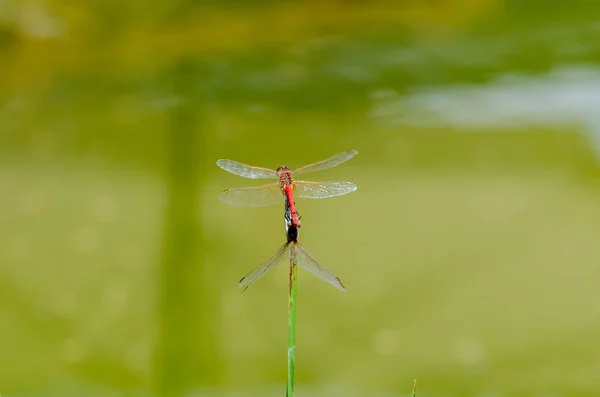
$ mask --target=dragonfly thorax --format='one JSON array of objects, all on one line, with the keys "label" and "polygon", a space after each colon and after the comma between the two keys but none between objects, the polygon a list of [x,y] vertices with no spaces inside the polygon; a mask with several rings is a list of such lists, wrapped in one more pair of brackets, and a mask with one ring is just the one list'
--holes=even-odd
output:
[{"label": "dragonfly thorax", "polygon": [[281,186],[282,189],[287,186],[293,185],[293,181],[292,174],[291,170],[286,166],[282,166],[277,168],[277,173],[279,177]]}]

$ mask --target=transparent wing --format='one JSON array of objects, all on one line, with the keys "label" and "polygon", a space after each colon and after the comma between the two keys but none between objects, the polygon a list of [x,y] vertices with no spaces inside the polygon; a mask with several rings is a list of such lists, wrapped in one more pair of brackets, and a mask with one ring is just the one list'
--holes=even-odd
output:
[{"label": "transparent wing", "polygon": [[220,159],[217,161],[217,165],[224,170],[229,172],[243,177],[252,179],[267,178],[278,178],[277,171],[260,167],[251,166],[231,160],[227,159]]},{"label": "transparent wing", "polygon": [[345,288],[340,279],[334,275],[329,271],[317,262],[315,258],[307,251],[305,247],[298,243],[294,243],[296,248],[294,258],[296,265],[297,265],[303,268],[319,278],[331,284],[340,290],[345,291]]},{"label": "transparent wing", "polygon": [[220,200],[230,205],[256,207],[273,205],[282,203],[284,199],[279,183],[272,183],[274,184],[263,185],[255,187],[249,187],[228,189],[222,192],[219,197]]},{"label": "transparent wing", "polygon": [[301,167],[293,171],[293,175],[298,175],[298,174],[311,172],[328,169],[336,166],[351,159],[355,155],[359,152],[355,150],[349,150],[326,159],[312,164]]},{"label": "transparent wing", "polygon": [[240,280],[238,284],[238,288],[243,288],[243,292],[246,290],[266,273],[275,265],[276,265],[279,260],[288,247],[290,243],[287,243],[282,246],[265,262],[259,266],[254,269]]},{"label": "transparent wing", "polygon": [[295,181],[295,185],[294,196],[302,198],[325,198],[343,195],[357,190],[357,186],[353,183],[340,181],[330,182],[319,182],[299,181]]}]

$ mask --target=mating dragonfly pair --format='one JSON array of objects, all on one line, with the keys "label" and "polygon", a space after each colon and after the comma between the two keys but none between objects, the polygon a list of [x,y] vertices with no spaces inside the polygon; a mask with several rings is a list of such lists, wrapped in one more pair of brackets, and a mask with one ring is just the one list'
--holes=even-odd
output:
[{"label": "mating dragonfly pair", "polygon": [[358,188],[353,183],[340,181],[330,182],[315,182],[294,180],[292,176],[331,168],[350,160],[358,151],[350,150],[324,160],[299,168],[292,172],[287,166],[281,166],[275,170],[259,167],[251,166],[227,159],[221,159],[217,161],[217,165],[226,171],[247,178],[253,179],[266,178],[278,179],[280,181],[260,186],[229,189],[222,192],[220,196],[221,201],[231,205],[250,206],[265,206],[279,204],[283,198],[285,207],[284,216],[287,241],[265,262],[253,270],[239,281],[238,286],[246,290],[272,268],[288,250],[293,263],[341,290],[346,290],[340,279],[324,267],[310,254],[306,248],[297,241],[301,224],[299,215],[295,206],[294,197],[320,199],[343,195],[354,191]]}]

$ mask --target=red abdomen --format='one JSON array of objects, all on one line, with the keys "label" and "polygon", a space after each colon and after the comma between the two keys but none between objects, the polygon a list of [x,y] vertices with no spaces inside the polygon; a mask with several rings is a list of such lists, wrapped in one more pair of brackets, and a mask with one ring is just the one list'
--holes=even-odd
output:
[{"label": "red abdomen", "polygon": [[288,202],[292,220],[292,225],[296,227],[300,227],[301,226],[300,222],[298,218],[298,213],[295,207],[295,205],[293,197],[293,187],[292,185],[288,185],[284,187],[284,191],[286,198]]}]

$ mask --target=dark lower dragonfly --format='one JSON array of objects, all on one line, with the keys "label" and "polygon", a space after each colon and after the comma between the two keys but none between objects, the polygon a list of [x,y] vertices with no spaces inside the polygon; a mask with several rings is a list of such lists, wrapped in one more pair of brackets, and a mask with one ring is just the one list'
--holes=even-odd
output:
[{"label": "dark lower dragonfly", "polygon": [[340,279],[334,275],[317,261],[302,244],[297,241],[299,234],[299,230],[294,221],[295,216],[293,214],[287,199],[285,201],[285,227],[287,242],[280,247],[267,261],[254,269],[240,280],[238,286],[245,291],[247,289],[277,264],[283,254],[289,251],[289,256],[294,264],[308,271],[319,278],[331,284],[344,292],[345,288]]}]

